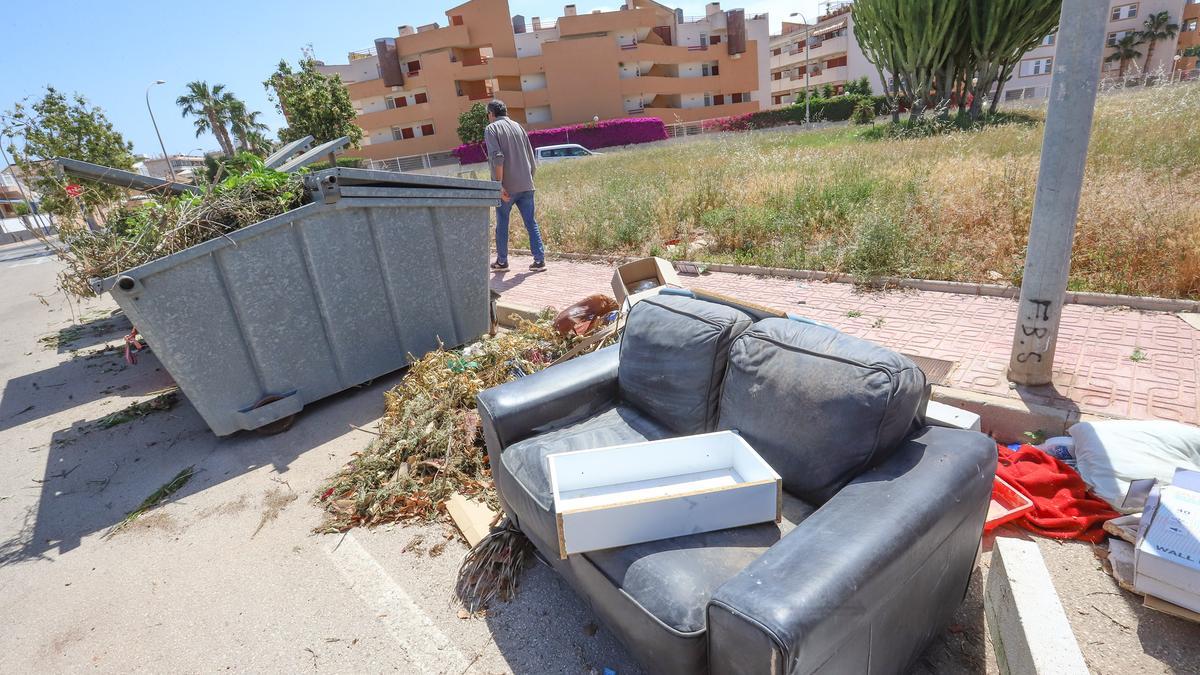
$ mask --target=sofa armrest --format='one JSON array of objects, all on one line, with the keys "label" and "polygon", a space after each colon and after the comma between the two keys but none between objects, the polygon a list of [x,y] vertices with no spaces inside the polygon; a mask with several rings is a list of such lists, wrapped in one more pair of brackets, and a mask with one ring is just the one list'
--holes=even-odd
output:
[{"label": "sofa armrest", "polygon": [[709,655],[712,673],[779,673],[904,671],[949,621],[966,593],[990,498],[996,463],[996,447],[989,437],[970,431],[928,427],[915,433],[888,459],[857,477],[748,567],[717,589],[708,607]]},{"label": "sofa armrest", "polygon": [[614,345],[481,392],[476,398],[489,450],[501,450],[511,444],[535,434],[540,430],[555,423],[588,416],[616,399],[619,345]]}]

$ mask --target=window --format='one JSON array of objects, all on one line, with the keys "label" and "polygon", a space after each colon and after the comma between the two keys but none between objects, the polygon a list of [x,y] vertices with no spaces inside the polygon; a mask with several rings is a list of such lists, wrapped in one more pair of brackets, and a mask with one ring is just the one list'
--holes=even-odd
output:
[{"label": "window", "polygon": [[423,92],[420,92],[415,95],[415,103],[419,104],[428,103],[428,98],[427,93]]},{"label": "window", "polygon": [[421,68],[421,64],[419,60],[415,60],[406,63],[407,74],[410,76],[418,75]]},{"label": "window", "polygon": [[713,96],[712,105],[724,105],[725,101],[725,96],[719,94]]},{"label": "window", "polygon": [[718,35],[714,35],[709,37],[709,45],[716,45],[721,43],[721,37]]},{"label": "window", "polygon": [[386,109],[393,109],[397,107],[396,97],[385,97],[384,101]]},{"label": "window", "polygon": [[400,96],[395,98],[396,107],[401,108],[407,107],[408,103],[408,98],[405,96]]},{"label": "window", "polygon": [[401,140],[404,138],[402,129],[398,127],[392,127],[391,129],[393,140]]},{"label": "window", "polygon": [[460,15],[452,15],[451,18],[451,26],[459,26],[464,25],[464,18]]},{"label": "window", "polygon": [[[1194,18],[1185,20],[1182,26],[1182,31],[1187,32],[1192,32],[1197,31],[1200,20]],[[1200,3],[1200,0],[1196,1]]]},{"label": "window", "polygon": [[827,68],[831,68],[843,66],[847,65],[847,56],[841,56],[827,61],[826,66]]},{"label": "window", "polygon": [[1131,3],[1129,4],[1118,5],[1112,8],[1111,20],[1115,21],[1137,17],[1138,3]]},{"label": "window", "polygon": [[703,105],[707,107],[713,104],[713,100],[711,94],[705,92],[704,97]]},{"label": "window", "polygon": [[1055,45],[1056,41],[1056,33],[1051,33],[1043,38],[1040,44],[1042,46],[1051,46]]},{"label": "window", "polygon": [[782,52],[782,49],[778,48],[771,50],[771,55],[774,56],[780,56]]},{"label": "window", "polygon": [[776,105],[780,105],[782,102],[782,96],[777,95],[773,97],[773,103]]},{"label": "window", "polygon": [[429,123],[421,125],[421,131],[423,136],[429,136],[434,135],[434,128],[433,124]]},{"label": "window", "polygon": [[566,148],[565,151],[565,156],[572,157],[579,157],[588,156],[592,153],[583,148]]},{"label": "window", "polygon": [[415,137],[415,133],[413,128],[403,128],[401,131],[402,139],[411,139]]},{"label": "window", "polygon": [[1020,66],[1020,76],[1024,77],[1048,74],[1051,70],[1053,57],[1045,57],[1047,58],[1023,60]]},{"label": "window", "polygon": [[1127,30],[1125,31],[1119,31],[1108,34],[1106,41],[1107,46],[1112,47],[1116,45],[1118,41],[1128,35],[1134,33],[1134,31]]},{"label": "window", "polygon": [[777,71],[772,73],[772,79],[775,80],[781,80],[782,78],[782,72]]}]

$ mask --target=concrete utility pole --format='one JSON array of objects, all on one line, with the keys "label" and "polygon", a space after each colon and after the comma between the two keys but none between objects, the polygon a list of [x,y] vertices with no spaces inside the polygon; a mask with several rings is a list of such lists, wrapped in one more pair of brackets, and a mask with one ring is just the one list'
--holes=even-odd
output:
[{"label": "concrete utility pole", "polygon": [[1108,18],[1109,3],[1096,0],[1063,0],[1038,179],[1008,376],[1015,384],[1042,385],[1051,383],[1057,337],[1069,274],[1073,239],[1092,123],[1104,44],[1102,39]]}]

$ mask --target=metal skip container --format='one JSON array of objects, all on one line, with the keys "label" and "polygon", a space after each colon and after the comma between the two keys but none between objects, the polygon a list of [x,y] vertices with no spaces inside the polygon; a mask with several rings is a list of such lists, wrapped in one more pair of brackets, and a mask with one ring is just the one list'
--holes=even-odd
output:
[{"label": "metal skip container", "polygon": [[304,182],[314,202],[103,280],[97,289],[111,294],[215,434],[220,436],[263,427],[297,414],[307,404],[406,366],[409,354],[419,357],[443,344],[449,348],[474,340],[489,329],[488,244],[489,209],[499,203],[499,185],[493,182],[338,167],[313,173]]}]

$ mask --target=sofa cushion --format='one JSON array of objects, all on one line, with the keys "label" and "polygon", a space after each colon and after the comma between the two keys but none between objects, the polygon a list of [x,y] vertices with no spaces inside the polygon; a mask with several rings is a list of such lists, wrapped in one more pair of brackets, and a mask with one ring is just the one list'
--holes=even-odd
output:
[{"label": "sofa cushion", "polygon": [[509,446],[502,454],[502,464],[543,509],[551,510],[553,503],[550,487],[547,457],[552,454],[660,439],[673,435],[669,430],[637,409],[626,405],[616,405],[608,408],[591,417],[549,430]]},{"label": "sofa cushion", "polygon": [[583,554],[619,588],[649,613],[676,631],[690,633],[705,630],[706,604],[718,587],[741,571],[814,511],[811,505],[784,493],[783,521],[716,531],[591,552]]},{"label": "sofa cushion", "polygon": [[765,319],[750,327],[734,341],[721,397],[719,428],[737,430],[782,477],[784,489],[812,503],[823,503],[863,470],[888,456],[914,428],[926,393],[924,373],[908,359],[885,348],[825,326],[784,319]]},{"label": "sofa cushion", "polygon": [[621,398],[680,434],[697,434],[713,431],[717,420],[717,406],[729,348],[733,339],[751,324],[752,318],[740,310],[724,305],[682,296],[661,295],[640,301],[632,308],[622,337],[618,380]]}]

